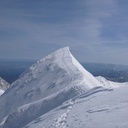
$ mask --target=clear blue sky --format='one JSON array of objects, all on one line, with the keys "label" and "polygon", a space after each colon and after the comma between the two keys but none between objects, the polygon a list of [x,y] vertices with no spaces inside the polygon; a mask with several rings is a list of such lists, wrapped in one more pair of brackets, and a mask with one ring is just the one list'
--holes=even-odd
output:
[{"label": "clear blue sky", "polygon": [[0,58],[7,58],[14,59],[12,58],[23,59],[35,59],[37,60],[42,58],[48,54],[62,47],[69,46],[73,55],[81,62],[102,62],[107,63],[128,64],[128,9],[128,0],[0,0]]}]

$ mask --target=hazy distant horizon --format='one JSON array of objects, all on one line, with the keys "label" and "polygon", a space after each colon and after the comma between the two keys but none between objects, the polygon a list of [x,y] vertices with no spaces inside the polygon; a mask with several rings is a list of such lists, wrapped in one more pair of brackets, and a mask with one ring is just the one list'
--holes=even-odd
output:
[{"label": "hazy distant horizon", "polygon": [[[32,64],[36,63],[38,60],[34,59],[27,59],[13,58],[0,58],[0,62],[6,63],[7,62],[14,62],[12,63],[17,62],[26,62],[24,63],[30,62]],[[123,64],[115,63],[111,63],[99,62],[95,62],[91,61],[93,62],[89,61],[83,61],[79,63],[83,64],[87,63],[90,64],[88,63],[93,64],[101,64],[105,65],[103,64],[114,65],[124,65],[125,66],[126,65],[127,67],[128,64]],[[42,58],[41,57],[41,59],[42,59]]]}]

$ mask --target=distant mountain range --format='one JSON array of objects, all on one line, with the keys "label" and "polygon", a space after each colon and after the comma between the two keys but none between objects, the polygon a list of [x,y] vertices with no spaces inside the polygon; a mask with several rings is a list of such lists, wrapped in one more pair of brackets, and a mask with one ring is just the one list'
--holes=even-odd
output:
[{"label": "distant mountain range", "polygon": [[106,78],[108,80],[114,81],[117,82],[128,82],[128,65],[123,65],[111,64],[95,63],[85,63],[81,64],[83,65],[85,69],[86,69],[90,72],[95,76],[102,76]]},{"label": "distant mountain range", "polygon": [[2,60],[4,59],[0,60],[0,77],[1,77],[5,80],[10,83],[14,82],[17,78],[18,80],[18,78],[21,74],[22,73],[33,64],[37,61],[31,60],[33,61],[29,60],[31,61],[27,60]]},{"label": "distant mountain range", "polygon": [[5,91],[6,90],[10,87],[10,84],[0,77],[0,97]]},{"label": "distant mountain range", "polygon": [[[93,63],[85,62],[87,63],[82,63],[82,66],[95,76],[102,76],[109,80],[117,82],[128,82],[128,65],[124,65],[110,64],[97,63]],[[1,61],[0,64],[0,76],[4,79],[10,83],[14,82],[21,74],[22,73],[33,64],[37,61],[33,60],[0,60]]]},{"label": "distant mountain range", "polygon": [[11,85],[0,98],[0,128],[128,128],[128,101],[127,97],[128,89],[128,83],[120,83],[109,81],[102,77],[95,77],[82,66],[73,56],[70,52],[69,48],[67,47],[58,50],[38,61],[21,74],[17,80],[11,84]]}]

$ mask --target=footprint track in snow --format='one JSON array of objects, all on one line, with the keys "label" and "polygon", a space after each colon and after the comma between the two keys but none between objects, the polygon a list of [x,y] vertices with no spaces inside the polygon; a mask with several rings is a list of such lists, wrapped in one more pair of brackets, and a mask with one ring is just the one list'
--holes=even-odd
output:
[{"label": "footprint track in snow", "polygon": [[59,117],[56,119],[54,119],[54,123],[52,124],[50,128],[66,128],[67,126],[66,121],[67,123],[66,119],[67,120],[69,112],[71,111],[75,102],[72,100],[71,99],[68,103],[70,104],[65,113],[61,114],[60,117]]}]

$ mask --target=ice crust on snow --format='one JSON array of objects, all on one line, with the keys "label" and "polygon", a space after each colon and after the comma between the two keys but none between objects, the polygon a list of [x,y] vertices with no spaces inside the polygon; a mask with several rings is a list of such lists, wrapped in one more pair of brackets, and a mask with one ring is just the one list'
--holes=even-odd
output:
[{"label": "ice crust on snow", "polygon": [[[67,119],[68,115],[72,110],[73,106],[74,106],[77,99],[82,99],[89,96],[97,93],[98,92],[102,92],[109,91],[113,90],[113,83],[109,84],[103,79],[96,78],[82,67],[80,64],[73,56],[70,52],[68,47],[66,47],[56,51],[42,59],[33,65],[20,76],[18,80],[16,80],[0,99],[0,122],[5,122],[1,124],[1,128],[20,128],[24,127],[29,123],[41,117],[41,120],[46,115],[58,108],[61,114],[56,120],[55,122],[50,122],[52,126],[46,126],[46,128],[59,128],[61,127],[64,128],[68,126],[64,124],[66,119]],[[37,126],[29,124],[30,128],[34,126],[34,128],[44,127],[44,122],[41,122],[41,127],[38,122]],[[63,109],[67,113],[61,113]],[[50,114],[54,117],[53,113]],[[48,118],[52,118],[49,115]]]}]

